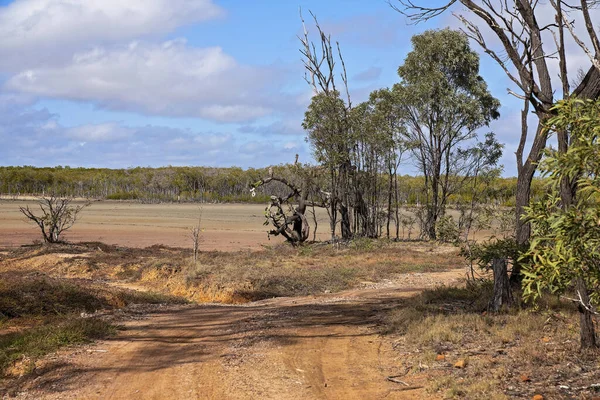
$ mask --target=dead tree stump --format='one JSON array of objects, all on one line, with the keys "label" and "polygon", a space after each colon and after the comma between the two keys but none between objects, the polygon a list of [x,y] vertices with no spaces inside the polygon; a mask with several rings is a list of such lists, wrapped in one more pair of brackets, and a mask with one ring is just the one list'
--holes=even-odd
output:
[{"label": "dead tree stump", "polygon": [[494,283],[493,296],[489,303],[488,308],[490,311],[499,312],[503,307],[508,308],[513,304],[513,299],[507,269],[507,259],[493,259],[492,264]]}]

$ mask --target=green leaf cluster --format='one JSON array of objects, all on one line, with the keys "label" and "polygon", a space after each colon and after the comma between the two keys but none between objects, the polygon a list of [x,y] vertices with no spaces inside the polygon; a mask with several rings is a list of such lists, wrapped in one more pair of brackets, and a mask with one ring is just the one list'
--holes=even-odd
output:
[{"label": "green leaf cluster", "polygon": [[[526,210],[525,218],[532,224],[532,238],[529,249],[521,256],[525,262],[523,286],[525,298],[535,300],[546,290],[555,293],[562,293],[569,288],[575,278],[582,278],[588,287],[592,303],[598,304],[600,291],[600,205],[599,201],[600,183],[600,144],[597,139],[600,134],[600,101],[569,99],[557,103],[553,108],[554,116],[547,121],[546,128],[551,132],[569,132],[571,142],[567,151],[562,153],[552,149],[548,150],[540,163],[540,169],[551,183],[550,192],[540,200],[532,202]],[[561,182],[573,182],[577,188],[577,194],[572,204],[563,204],[560,195]]]}]

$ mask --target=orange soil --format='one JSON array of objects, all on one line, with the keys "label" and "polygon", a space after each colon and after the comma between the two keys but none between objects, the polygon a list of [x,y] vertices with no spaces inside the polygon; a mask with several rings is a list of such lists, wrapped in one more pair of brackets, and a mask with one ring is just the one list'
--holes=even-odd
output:
[{"label": "orange soil", "polygon": [[[279,399],[284,400],[317,399],[410,399],[436,398],[423,390],[427,376],[413,375],[403,376],[406,371],[389,337],[379,335],[377,326],[384,311],[399,304],[405,298],[435,284],[453,282],[463,274],[462,269],[427,275],[419,287],[406,286],[406,281],[400,280],[390,286],[351,290],[342,293],[296,298],[283,298],[261,301],[242,306],[182,306],[156,313],[149,318],[127,323],[126,330],[114,339],[72,352],[67,351],[55,356],[36,370],[37,377],[20,390],[19,399]],[[392,382],[387,377],[397,377],[400,382]]]},{"label": "orange soil", "polygon": [[[283,241],[282,237],[267,237],[267,227],[263,226],[264,218],[264,206],[244,204],[204,204],[201,211],[198,204],[144,204],[129,202],[115,202],[106,201],[94,203],[83,211],[80,218],[70,231],[65,232],[65,239],[72,242],[96,241],[128,247],[144,247],[159,244],[176,247],[191,247],[190,228],[196,224],[201,212],[202,217],[201,226],[203,230],[201,248],[205,250],[216,250],[231,251],[260,249],[264,245],[275,244]],[[0,200],[0,247],[10,247],[28,244],[41,238],[38,228],[27,221],[19,211],[19,206],[29,205],[36,206],[33,200]],[[324,211],[319,217],[319,239],[327,239],[327,217]]]}]

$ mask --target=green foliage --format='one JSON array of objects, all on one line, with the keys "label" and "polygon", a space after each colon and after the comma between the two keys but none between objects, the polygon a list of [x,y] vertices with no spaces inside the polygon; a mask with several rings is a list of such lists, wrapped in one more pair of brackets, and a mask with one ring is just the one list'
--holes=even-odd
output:
[{"label": "green foliage", "polygon": [[[495,167],[502,152],[502,146],[496,140],[492,132],[486,135],[485,141],[467,148],[461,148],[477,137],[477,130],[499,117],[499,101],[491,95],[484,80],[479,74],[479,55],[470,49],[467,37],[461,32],[445,29],[427,31],[412,38],[413,49],[406,58],[405,63],[397,69],[402,82],[395,84],[392,91],[407,129],[404,135],[416,166],[424,177],[423,194],[425,207],[421,221],[423,233],[431,239],[436,239],[438,218],[443,216],[449,197],[464,187],[465,179],[485,172]],[[450,226],[444,221],[444,228]]]},{"label": "green foliage", "polygon": [[466,34],[445,28],[444,30],[430,30],[412,37],[413,49],[408,55],[403,65],[399,67],[398,73],[403,82],[394,86],[395,93],[402,98],[402,102],[417,112],[424,122],[428,120],[436,125],[433,129],[447,129],[456,124],[455,131],[464,127],[471,130],[482,126],[499,117],[498,109],[501,103],[489,93],[486,83],[479,74],[479,55],[471,49]]},{"label": "green foliage", "polygon": [[499,239],[493,239],[480,243],[474,243],[467,247],[463,247],[461,250],[461,254],[471,261],[476,262],[481,269],[490,269],[493,259],[507,259],[514,262],[519,259],[524,249],[523,246],[518,244],[514,238],[510,237],[509,238]]},{"label": "green foliage", "polygon": [[131,191],[133,192],[120,192],[112,193],[106,196],[107,201],[108,200],[136,200],[140,198],[139,194],[135,191]]},{"label": "green foliage", "polygon": [[348,161],[349,148],[352,144],[347,106],[341,98],[339,91],[334,91],[327,93],[323,92],[314,96],[306,112],[302,127],[306,129],[308,134],[307,139],[313,149],[316,161],[327,166],[336,166]]},{"label": "green foliage", "polygon": [[[524,278],[523,283],[525,298],[535,300],[546,290],[555,293],[562,293],[569,287],[575,278],[582,278],[590,291],[590,298],[593,303],[598,304],[600,291],[600,209],[599,205],[600,183],[600,145],[598,138],[600,131],[600,101],[587,101],[573,99],[557,103],[552,110],[557,114],[547,122],[546,127],[552,132],[567,131],[571,137],[571,144],[566,152],[562,154],[555,150],[549,150],[540,164],[540,169],[551,183],[550,192],[538,201],[533,201],[526,211],[526,217],[532,227],[532,238],[530,246],[523,256],[531,259],[523,271]],[[572,204],[564,206],[560,198],[560,185],[564,180],[577,183],[577,195]]]},{"label": "green foliage", "polygon": [[436,236],[437,240],[447,243],[457,243],[460,239],[458,226],[454,218],[450,215],[444,215],[438,219],[435,227],[436,231]]}]

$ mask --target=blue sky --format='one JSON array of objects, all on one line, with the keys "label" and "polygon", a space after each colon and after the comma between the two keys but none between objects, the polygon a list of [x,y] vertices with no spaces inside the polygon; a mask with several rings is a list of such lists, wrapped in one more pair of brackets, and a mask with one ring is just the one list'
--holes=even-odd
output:
[{"label": "blue sky", "polygon": [[[311,90],[303,79],[303,71],[297,35],[302,31],[298,11],[301,6],[307,18],[309,9],[317,15],[324,30],[342,45],[354,102],[365,100],[371,90],[392,85],[398,81],[396,70],[410,49],[410,36],[428,29],[459,25],[449,14],[423,25],[412,26],[384,0],[330,0],[326,1],[240,0],[0,0],[0,105],[0,165],[71,166],[123,168],[138,166],[189,165],[259,167],[293,161],[296,152],[305,163],[312,160],[300,123],[310,99]],[[519,133],[519,102],[505,94],[509,83],[503,72],[484,55],[481,71],[492,93],[502,101],[501,118],[490,127],[506,145],[504,158],[505,175],[515,175],[514,151]],[[403,172],[412,173],[412,167],[407,163]]]}]

